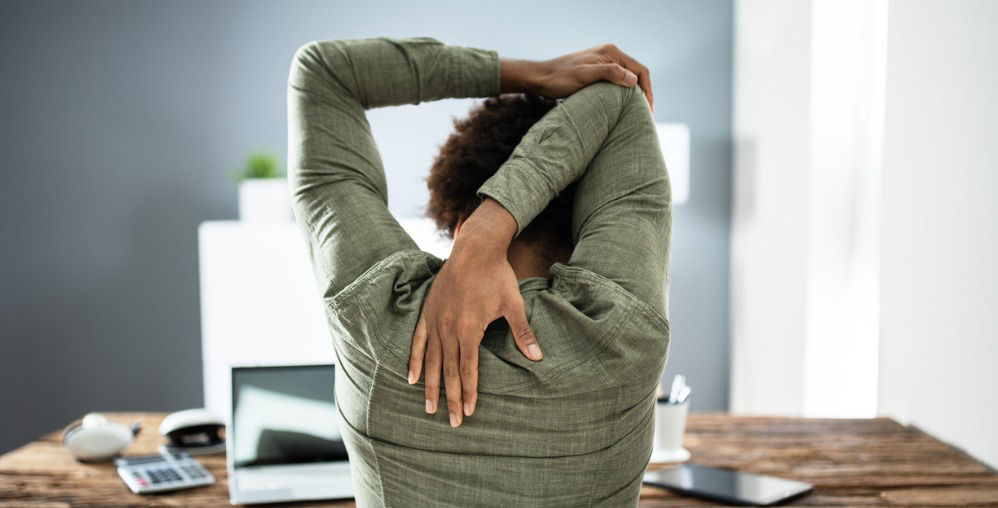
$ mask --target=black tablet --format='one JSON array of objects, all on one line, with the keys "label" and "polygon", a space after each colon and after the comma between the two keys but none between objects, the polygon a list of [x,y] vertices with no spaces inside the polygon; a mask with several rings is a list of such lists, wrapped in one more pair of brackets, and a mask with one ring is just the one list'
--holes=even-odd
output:
[{"label": "black tablet", "polygon": [[704,498],[725,503],[745,505],[772,505],[805,495],[814,488],[811,484],[769,476],[689,464],[683,465],[646,473],[643,480],[645,484],[665,488],[681,494]]}]

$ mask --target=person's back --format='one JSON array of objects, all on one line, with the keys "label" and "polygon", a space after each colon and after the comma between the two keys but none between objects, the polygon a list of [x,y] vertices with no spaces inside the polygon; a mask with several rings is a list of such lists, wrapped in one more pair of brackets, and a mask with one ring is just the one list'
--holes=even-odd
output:
[{"label": "person's back", "polygon": [[[360,504],[396,506],[633,506],[650,455],[655,391],[666,358],[669,334],[665,300],[670,219],[668,184],[646,102],[639,90],[598,82],[575,93],[532,126],[510,159],[478,192],[502,203],[523,227],[560,191],[574,181],[577,187],[571,224],[574,249],[568,262],[551,264],[549,277],[525,277],[518,282],[527,318],[545,354],[542,362],[531,361],[518,349],[504,320],[494,321],[486,330],[478,352],[478,397],[475,412],[456,429],[449,424],[447,412],[424,413],[424,387],[406,382],[412,338],[424,301],[444,261],[419,250],[387,211],[383,175],[362,109],[453,96],[495,96],[499,63],[494,52],[443,46],[429,39],[396,41],[377,39],[362,41],[329,41],[308,45],[297,53],[289,81],[289,169],[298,217],[308,244],[325,301],[338,362],[336,395]],[[556,187],[543,192],[518,184],[517,172],[533,171]]]}]

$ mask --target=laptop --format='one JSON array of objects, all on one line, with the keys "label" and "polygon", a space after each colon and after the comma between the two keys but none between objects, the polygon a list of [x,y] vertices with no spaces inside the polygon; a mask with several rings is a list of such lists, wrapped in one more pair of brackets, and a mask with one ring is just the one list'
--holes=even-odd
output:
[{"label": "laptop", "polygon": [[250,367],[232,367],[231,372],[231,399],[226,444],[230,499],[231,504],[269,503],[291,501],[352,498],[354,492],[346,449],[338,427],[338,411],[333,396],[334,364],[316,365]]}]

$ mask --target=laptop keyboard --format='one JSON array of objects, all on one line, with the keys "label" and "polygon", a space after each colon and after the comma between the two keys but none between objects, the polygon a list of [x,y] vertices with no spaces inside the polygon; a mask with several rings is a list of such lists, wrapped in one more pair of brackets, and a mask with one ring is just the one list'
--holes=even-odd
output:
[{"label": "laptop keyboard", "polygon": [[251,490],[281,488],[311,487],[328,483],[342,481],[344,474],[349,474],[349,467],[278,467],[237,469],[239,488]]}]

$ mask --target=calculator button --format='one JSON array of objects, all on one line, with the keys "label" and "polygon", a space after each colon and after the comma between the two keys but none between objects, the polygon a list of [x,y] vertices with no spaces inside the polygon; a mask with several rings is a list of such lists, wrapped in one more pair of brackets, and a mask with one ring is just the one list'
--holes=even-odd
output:
[{"label": "calculator button", "polygon": [[134,492],[140,493],[164,491],[199,486],[214,483],[214,479],[210,472],[197,462],[186,458],[182,460],[155,458],[151,459],[141,458],[136,458],[134,463],[127,464],[127,467],[119,464],[118,469],[119,474]]}]

